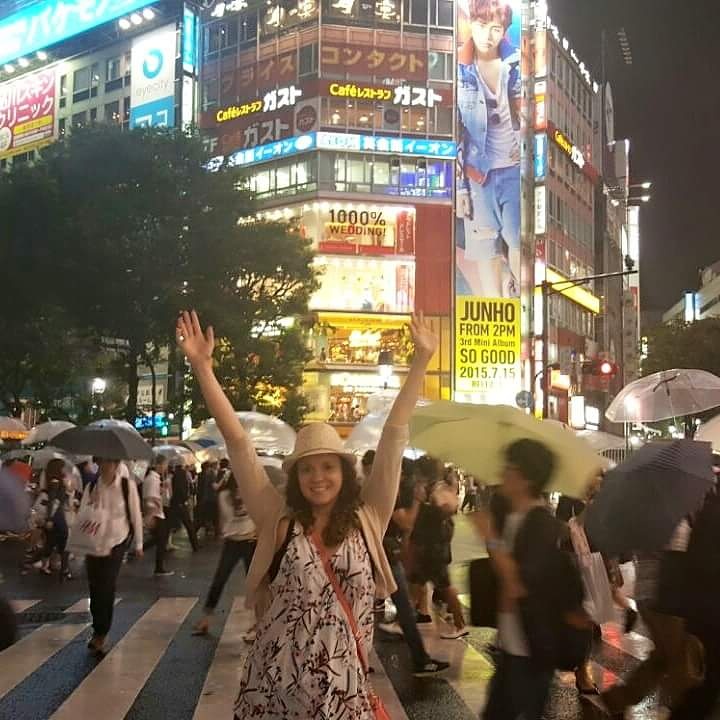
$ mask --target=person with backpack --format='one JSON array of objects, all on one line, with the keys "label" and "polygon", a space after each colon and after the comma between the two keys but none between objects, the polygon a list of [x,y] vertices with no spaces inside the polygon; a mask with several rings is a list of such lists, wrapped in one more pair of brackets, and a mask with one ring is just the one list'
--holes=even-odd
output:
[{"label": "person with backpack", "polygon": [[480,512],[472,516],[485,541],[499,584],[497,615],[499,657],[482,720],[504,720],[521,717],[525,720],[541,720],[555,670],[574,670],[583,660],[592,638],[592,623],[582,608],[584,594],[581,576],[569,553],[562,549],[563,524],[551,515],[542,497],[554,471],[555,457],[545,446],[534,440],[522,439],[512,443],[506,450],[501,492],[509,504],[509,512],[504,519],[502,532],[498,531],[491,513]]},{"label": "person with backpack", "polygon": [[64,461],[60,459],[54,459],[49,462],[45,471],[45,488],[41,491],[36,504],[44,507],[44,530],[45,534],[44,557],[41,572],[47,575],[52,575],[51,562],[53,552],[57,550],[61,560],[60,575],[61,581],[71,579],[68,563],[69,554],[66,550],[69,530],[66,513],[70,500],[65,485],[65,478],[66,470]]},{"label": "person with backpack", "polygon": [[401,461],[409,436],[408,423],[420,393],[428,366],[439,342],[421,315],[412,319],[410,329],[414,345],[414,359],[385,422],[370,477],[362,486],[358,482],[355,456],[346,449],[335,428],[326,423],[309,423],[298,432],[294,450],[282,463],[288,477],[285,496],[275,488],[213,371],[214,332],[210,327],[204,332],[196,313],[182,313],[176,327],[177,341],[190,362],[207,407],[225,440],[238,488],[259,536],[246,584],[246,601],[258,618],[257,637],[242,668],[235,718],[349,718],[367,720],[388,715],[368,681],[368,655],[372,648],[375,597],[384,598],[397,589],[381,542],[393,512],[399,485]]},{"label": "person with backpack", "polygon": [[106,636],[111,628],[115,601],[116,583],[125,553],[129,544],[133,544],[136,557],[141,558],[143,554],[143,520],[139,495],[136,484],[120,473],[120,460],[103,458],[99,462],[99,471],[97,479],[86,486],[81,502],[80,513],[86,505],[97,505],[105,511],[107,518],[107,528],[93,554],[86,554],[86,565],[90,598],[90,611],[92,618],[93,635],[87,648],[100,657],[104,656]]},{"label": "person with backpack", "polygon": [[[208,635],[211,620],[225,586],[232,573],[241,559],[247,576],[255,549],[257,537],[256,527],[249,515],[245,506],[238,494],[237,483],[233,474],[229,471],[223,487],[218,494],[219,516],[222,535],[224,540],[221,553],[213,580],[206,599],[203,616],[194,627],[193,635]],[[245,639],[250,642],[255,638],[252,630],[245,634]]]}]

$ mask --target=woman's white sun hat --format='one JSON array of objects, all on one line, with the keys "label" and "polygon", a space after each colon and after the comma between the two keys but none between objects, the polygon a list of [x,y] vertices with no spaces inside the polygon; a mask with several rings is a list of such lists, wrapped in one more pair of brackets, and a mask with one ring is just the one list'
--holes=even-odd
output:
[{"label": "woman's white sun hat", "polygon": [[298,432],[293,453],[285,458],[282,466],[284,471],[289,474],[294,465],[302,458],[315,455],[326,454],[335,454],[347,460],[354,468],[356,461],[356,456],[345,448],[343,442],[334,427],[326,423],[317,422],[306,425]]}]

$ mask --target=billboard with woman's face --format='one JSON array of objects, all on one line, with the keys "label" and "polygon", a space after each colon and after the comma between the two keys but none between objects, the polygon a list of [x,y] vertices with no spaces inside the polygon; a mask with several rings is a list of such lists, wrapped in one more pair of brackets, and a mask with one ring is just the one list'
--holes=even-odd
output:
[{"label": "billboard with woman's face", "polygon": [[455,243],[456,298],[455,313],[455,390],[457,399],[474,402],[514,404],[515,395],[521,389],[520,366],[521,172],[521,0],[459,0],[457,4],[457,135],[458,147]]}]

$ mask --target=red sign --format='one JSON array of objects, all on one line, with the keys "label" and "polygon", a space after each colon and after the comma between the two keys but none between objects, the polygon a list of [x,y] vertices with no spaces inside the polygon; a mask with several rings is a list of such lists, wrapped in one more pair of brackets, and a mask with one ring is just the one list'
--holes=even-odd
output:
[{"label": "red sign", "polygon": [[347,73],[352,76],[373,76],[387,78],[396,78],[408,80],[427,80],[427,52],[371,46],[345,45],[336,45],[323,43],[321,47],[321,66],[323,73]]},{"label": "red sign", "polygon": [[9,156],[34,149],[51,141],[54,135],[55,93],[55,72],[51,69],[27,74],[0,86],[0,158]]}]

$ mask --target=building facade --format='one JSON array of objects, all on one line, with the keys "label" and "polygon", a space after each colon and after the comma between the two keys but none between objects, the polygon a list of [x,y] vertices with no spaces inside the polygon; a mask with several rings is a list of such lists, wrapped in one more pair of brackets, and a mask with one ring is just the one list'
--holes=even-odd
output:
[{"label": "building facade", "polygon": [[705,319],[720,317],[720,261],[700,271],[700,282],[697,290],[686,291],[681,300],[665,312],[662,317],[663,323],[680,322],[692,322]]},{"label": "building facade", "polygon": [[[453,4],[448,0],[296,1],[250,7],[242,1],[210,3],[202,16],[202,54],[199,123],[216,162],[239,167],[260,204],[262,217],[290,220],[312,244],[321,275],[320,288],[312,298],[309,340],[312,357],[304,376],[304,389],[311,408],[309,419],[327,420],[346,430],[366,414],[369,395],[400,386],[410,361],[411,346],[406,326],[413,309],[424,311],[441,337],[441,348],[423,389],[428,398],[450,397],[450,347],[452,212],[455,148],[453,137]],[[380,375],[380,365],[393,369]]]}]

